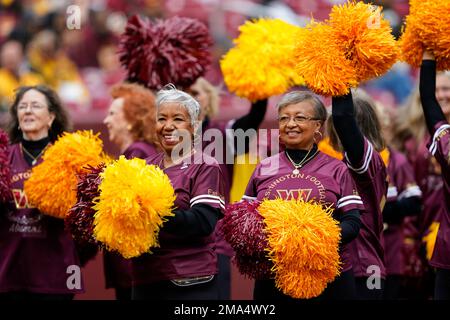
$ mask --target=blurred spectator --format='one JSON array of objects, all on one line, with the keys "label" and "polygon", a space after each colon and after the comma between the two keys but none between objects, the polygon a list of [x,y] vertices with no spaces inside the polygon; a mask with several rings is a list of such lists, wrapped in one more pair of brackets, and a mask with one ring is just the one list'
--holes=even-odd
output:
[{"label": "blurred spectator", "polygon": [[30,71],[27,67],[24,58],[22,46],[18,41],[10,40],[3,44],[0,51],[0,112],[6,112],[13,99],[15,89],[20,86],[27,86],[42,83],[43,79],[38,75]]},{"label": "blurred spectator", "polygon": [[57,91],[63,101],[71,106],[84,106],[88,101],[88,93],[82,81],[76,66],[59,47],[56,34],[50,30],[43,30],[37,34],[29,45],[28,56],[32,68],[42,75],[46,83]]},{"label": "blurred spectator", "polygon": [[122,69],[117,55],[117,46],[112,43],[107,43],[102,46],[98,52],[97,58],[100,68],[85,68],[82,73],[82,76],[87,87],[91,98],[91,108],[96,109],[102,109],[106,110],[110,102],[109,89],[115,84],[124,81],[126,77],[126,73],[124,69]]}]

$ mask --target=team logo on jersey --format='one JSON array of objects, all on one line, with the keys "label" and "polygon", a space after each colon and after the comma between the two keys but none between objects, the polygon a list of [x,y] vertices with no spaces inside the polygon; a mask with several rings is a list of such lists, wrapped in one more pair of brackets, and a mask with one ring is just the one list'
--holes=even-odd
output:
[{"label": "team logo on jersey", "polygon": [[286,190],[288,189],[280,190],[276,190],[276,193],[277,191],[279,197],[285,200],[302,199],[305,201],[309,201],[310,196],[312,191],[311,187],[310,189],[292,189]]},{"label": "team logo on jersey", "polygon": [[23,189],[12,189],[12,193],[14,198],[15,204],[17,209],[22,209],[31,208],[28,203],[27,197]]}]

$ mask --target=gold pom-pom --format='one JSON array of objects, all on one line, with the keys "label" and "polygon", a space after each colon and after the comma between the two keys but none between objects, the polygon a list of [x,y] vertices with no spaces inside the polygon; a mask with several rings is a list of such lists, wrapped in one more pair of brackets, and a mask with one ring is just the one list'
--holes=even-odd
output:
[{"label": "gold pom-pom", "polygon": [[436,56],[437,70],[446,70],[450,69],[450,36],[449,32],[450,20],[450,0],[435,1],[433,0],[410,0],[410,11],[405,21],[405,28],[400,40],[402,52],[402,59],[413,66],[420,67],[424,48],[430,51]]},{"label": "gold pom-pom", "polygon": [[335,36],[337,41],[341,46],[346,58],[350,60],[356,72],[359,81],[364,81],[381,75],[387,72],[396,61],[400,53],[397,43],[394,37],[389,22],[383,16],[381,12],[382,8],[361,2],[349,2],[345,4],[333,6],[330,16],[329,23],[335,32]]},{"label": "gold pom-pom", "polygon": [[399,51],[387,20],[382,17],[380,8],[359,2],[351,1],[346,4],[333,6],[329,19],[322,23],[313,21],[297,34],[295,51],[296,67],[298,74],[302,76],[311,90],[318,94],[328,96],[337,96],[347,94],[350,87],[355,87],[361,82],[383,74],[389,70],[398,57]]},{"label": "gold pom-pom", "polygon": [[24,189],[30,203],[39,209],[42,213],[59,218],[65,218],[69,210],[76,202],[77,175],[85,171],[84,167],[88,165],[96,166],[103,162],[107,162],[108,158],[103,152],[103,144],[99,136],[91,131],[78,131],[74,133],[63,133],[54,144],[49,147],[42,156],[43,162],[36,166],[32,169],[30,178],[24,184]]},{"label": "gold pom-pom", "polygon": [[327,96],[337,96],[349,93],[349,87],[357,86],[357,75],[350,61],[346,59],[341,47],[334,37],[334,31],[331,26],[323,23],[319,23],[313,22],[297,33],[295,53],[295,57],[297,61],[296,70],[304,79],[309,88],[317,94]]},{"label": "gold pom-pom", "polygon": [[264,200],[258,209],[265,220],[269,246],[269,256],[274,264],[275,279],[277,287],[285,294],[295,298],[313,298],[321,294],[328,284],[333,281],[340,272],[340,261],[339,253],[340,231],[338,222],[331,217],[332,209],[313,202],[305,202],[301,200],[288,200],[278,199],[274,200]]},{"label": "gold pom-pom", "polygon": [[292,40],[300,28],[278,19],[259,19],[255,21],[248,21],[239,28],[240,34],[238,38],[233,41],[237,45],[229,51],[222,59],[220,63],[225,82],[229,90],[238,96],[252,101],[261,100],[271,96],[285,93],[291,86],[303,84],[303,80],[294,70],[295,62],[293,54],[294,45]]},{"label": "gold pom-pom", "polygon": [[149,252],[151,248],[159,246],[158,239],[159,230],[166,218],[174,215],[171,211],[175,200],[174,190],[168,177],[161,169],[153,165],[147,165],[145,160],[136,158],[129,160],[122,156],[118,160],[107,166],[101,174],[103,180],[99,186],[100,195],[93,207],[96,211],[94,219],[94,237],[106,246],[107,250],[117,251],[125,258],[136,257],[144,253]]}]

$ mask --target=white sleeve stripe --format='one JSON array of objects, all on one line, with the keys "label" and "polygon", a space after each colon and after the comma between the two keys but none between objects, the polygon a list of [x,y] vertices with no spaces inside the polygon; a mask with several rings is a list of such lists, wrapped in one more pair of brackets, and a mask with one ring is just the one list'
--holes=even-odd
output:
[{"label": "white sleeve stripe", "polygon": [[242,198],[242,200],[256,200],[257,198],[258,197],[246,196],[248,195],[243,195]]},{"label": "white sleeve stripe", "polygon": [[411,186],[402,192],[399,196],[399,200],[405,198],[414,197],[418,197],[422,196],[422,193],[419,187],[417,186]]},{"label": "white sleeve stripe", "polygon": [[450,128],[450,124],[444,124],[438,128],[435,133],[431,144],[429,148],[430,153],[434,156],[437,150],[437,139],[438,137],[442,132],[443,131]]},{"label": "white sleeve stripe", "polygon": [[197,200],[195,202],[191,203],[191,207],[195,205],[196,204],[202,203],[209,204],[219,204],[219,205],[222,209],[226,209],[225,208],[224,204],[220,201],[214,200],[208,200],[201,199]]},{"label": "white sleeve stripe", "polygon": [[398,191],[396,186],[393,186],[388,188],[387,196],[388,198],[392,197],[396,197],[398,195]]},{"label": "white sleeve stripe", "polygon": [[350,196],[345,196],[339,199],[337,203],[339,205],[340,203],[350,199],[361,200],[361,197],[360,196],[352,195]]},{"label": "white sleeve stripe", "polygon": [[338,204],[337,208],[341,208],[348,205],[353,204],[359,204],[363,205],[363,202],[362,201],[354,200],[350,200],[345,202],[344,202],[340,204]]},{"label": "white sleeve stripe", "polygon": [[370,142],[368,141],[367,140],[368,148],[364,161],[363,165],[359,168],[355,168],[351,166],[351,165],[346,153],[345,156],[346,158],[348,163],[348,167],[355,172],[359,174],[361,174],[367,171],[369,165],[372,157],[373,152],[373,148]]},{"label": "white sleeve stripe", "polygon": [[219,196],[211,195],[200,195],[195,197],[190,200],[190,203],[192,203],[198,200],[199,199],[211,199],[220,201],[224,204],[225,204],[224,200],[222,200]]}]

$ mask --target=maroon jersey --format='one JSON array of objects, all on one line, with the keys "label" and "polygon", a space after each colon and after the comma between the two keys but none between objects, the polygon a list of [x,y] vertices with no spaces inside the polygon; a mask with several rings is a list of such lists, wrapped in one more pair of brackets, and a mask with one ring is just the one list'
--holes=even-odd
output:
[{"label": "maroon jersey", "polygon": [[76,273],[81,277],[80,264],[74,241],[70,233],[65,231],[63,219],[59,219],[45,215],[29,204],[23,188],[24,181],[31,175],[31,167],[25,160],[20,144],[15,144],[10,146],[9,162],[11,169],[12,192],[14,197],[13,202],[9,203],[5,214],[0,216],[0,292],[21,291],[49,294],[74,294],[82,292],[82,279],[78,277],[78,286],[76,278],[68,278],[72,275],[77,277]]},{"label": "maroon jersey", "polygon": [[[352,209],[365,210],[362,201],[356,190],[356,187],[347,168],[344,163],[325,154],[320,152],[310,161],[301,168],[298,174],[293,173],[294,168],[284,152],[278,154],[263,160],[257,166],[249,182],[243,199],[252,200],[274,199],[279,198],[287,200],[294,199],[302,199],[305,201],[313,200],[320,203],[332,206],[335,210],[333,215],[336,220],[340,220],[339,216]],[[343,264],[342,271],[346,271],[352,268],[348,249],[348,245],[344,245],[340,253]]]},{"label": "maroon jersey", "polygon": [[[165,280],[170,280],[191,277],[211,275],[217,273],[217,257],[215,247],[215,234],[203,237],[186,237],[166,232],[163,226],[159,233],[159,239],[160,247],[152,250],[153,254],[145,254],[132,260],[133,285],[135,286]],[[163,169],[168,176],[176,193],[175,207],[184,211],[196,204],[206,204],[219,209],[224,210],[224,196],[223,177],[219,166],[216,160],[201,154],[205,158],[201,164],[191,159],[190,163],[185,162]],[[147,163],[162,166],[164,154],[160,153],[154,157],[146,159]]]},{"label": "maroon jersey", "polygon": [[[408,162],[404,155],[397,151],[390,149],[389,163],[387,170],[389,178],[389,184],[387,196],[387,202],[400,200],[405,198],[421,196],[421,191],[415,182],[412,166]],[[405,267],[402,254],[403,238],[404,240],[402,223],[390,225],[385,224],[384,237],[385,263],[387,275],[403,275]],[[403,214],[399,212],[398,214]]]},{"label": "maroon jersey", "polygon": [[383,236],[382,238],[383,229],[382,208],[386,199],[387,189],[387,171],[380,154],[376,151],[368,140],[364,138],[364,154],[362,163],[355,167],[351,166],[346,155],[344,160],[349,168],[365,207],[366,211],[361,217],[361,228],[358,237],[350,244],[353,270],[356,277],[367,277],[371,275],[370,271],[373,265],[379,267],[382,277],[386,277],[386,272],[384,263]]},{"label": "maroon jersey", "polygon": [[444,209],[444,191],[443,187],[444,183],[441,173],[441,168],[435,157],[432,156],[428,150],[427,145],[432,138],[428,137],[418,144],[412,139],[406,142],[407,156],[410,162],[412,163],[416,180],[422,192],[422,201],[423,205],[421,214],[417,218],[417,228],[421,238],[429,232],[429,228],[432,223],[439,221],[441,213]]},{"label": "maroon jersey", "polygon": [[430,263],[433,266],[439,268],[450,269],[450,160],[450,125],[447,123],[441,122],[436,125],[436,131],[429,146],[429,150],[439,163],[441,166],[444,185],[443,184],[444,198],[444,209],[440,218],[440,225],[432,257]]},{"label": "maroon jersey", "polygon": [[[131,263],[129,259],[126,259],[116,252],[104,251],[104,267],[106,288],[126,288],[132,286]],[[125,150],[123,154],[127,159],[138,158],[144,159],[156,155],[157,151],[153,145],[142,141],[137,141],[133,143]]]},{"label": "maroon jersey", "polygon": [[[209,120],[208,124],[203,129],[203,134],[205,134],[206,130],[218,130],[218,135],[221,139],[213,139],[206,141],[206,139],[202,139],[202,150],[208,149],[207,154],[212,156],[218,160],[221,169],[224,177],[225,199],[227,203],[229,202],[230,192],[232,181],[234,164],[231,160],[234,160],[234,142],[232,136],[227,135],[227,129],[231,129],[235,121],[236,120],[224,121],[213,121]],[[233,250],[229,244],[226,241],[221,231],[220,225],[222,224],[221,220],[217,223],[215,231],[217,252],[228,256],[233,256]],[[220,154],[213,152],[208,152],[214,150]],[[227,162],[227,157],[229,158]]]}]

